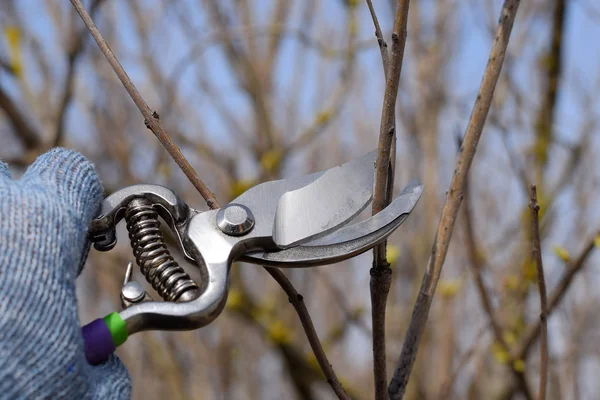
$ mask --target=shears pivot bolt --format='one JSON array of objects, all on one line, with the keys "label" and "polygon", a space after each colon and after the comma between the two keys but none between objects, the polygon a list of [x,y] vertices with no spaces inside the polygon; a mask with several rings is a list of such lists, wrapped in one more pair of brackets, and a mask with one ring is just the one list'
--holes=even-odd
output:
[{"label": "shears pivot bolt", "polygon": [[253,215],[250,209],[244,205],[232,203],[220,209],[216,215],[217,225],[222,232],[231,236],[242,236],[250,232],[254,226],[255,220]]}]

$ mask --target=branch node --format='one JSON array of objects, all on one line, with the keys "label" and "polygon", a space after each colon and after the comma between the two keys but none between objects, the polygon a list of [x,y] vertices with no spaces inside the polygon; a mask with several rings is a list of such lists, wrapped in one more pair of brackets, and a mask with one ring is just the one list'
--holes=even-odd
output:
[{"label": "branch node", "polygon": [[[160,118],[159,114],[155,111],[153,111],[152,116],[157,122],[158,120],[159,122]],[[144,123],[147,128],[148,129],[152,130],[150,122],[146,119],[144,119]]]}]

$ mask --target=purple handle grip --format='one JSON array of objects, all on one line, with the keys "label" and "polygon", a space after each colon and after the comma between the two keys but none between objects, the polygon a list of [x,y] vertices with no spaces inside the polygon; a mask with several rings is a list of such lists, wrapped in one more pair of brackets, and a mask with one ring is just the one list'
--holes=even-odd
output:
[{"label": "purple handle grip", "polygon": [[104,319],[99,318],[81,328],[84,341],[84,349],[86,358],[89,364],[94,365],[100,364],[105,361],[116,349],[111,333]]}]

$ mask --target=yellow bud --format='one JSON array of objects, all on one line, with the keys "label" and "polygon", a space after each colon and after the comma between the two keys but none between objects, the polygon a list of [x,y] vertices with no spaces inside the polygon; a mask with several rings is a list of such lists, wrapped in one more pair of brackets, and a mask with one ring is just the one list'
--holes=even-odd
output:
[{"label": "yellow bud", "polygon": [[460,291],[461,287],[461,280],[444,280],[439,282],[439,290],[442,296],[447,298],[454,297]]},{"label": "yellow bud", "polygon": [[503,338],[507,345],[509,346],[515,343],[516,341],[516,336],[513,332],[507,331],[503,333]]},{"label": "yellow bud", "polygon": [[243,302],[243,297],[242,293],[238,290],[234,288],[229,290],[229,294],[226,305],[226,308],[234,310],[238,310],[242,308]]},{"label": "yellow bud", "polygon": [[291,342],[291,333],[288,328],[284,325],[282,321],[277,320],[268,327],[268,335],[271,340],[276,343],[285,344]]},{"label": "yellow bud", "polygon": [[270,298],[263,302],[263,303],[262,307],[265,313],[269,314],[273,314],[276,312],[278,304],[274,298]]},{"label": "yellow bud", "polygon": [[523,267],[523,276],[526,281],[531,282],[536,281],[537,277],[537,272],[536,263],[531,259],[529,259],[524,262]]},{"label": "yellow bud", "polygon": [[400,253],[400,251],[398,247],[394,245],[388,243],[386,251],[387,260],[392,266],[395,265],[398,260]]},{"label": "yellow bud", "polygon": [[553,246],[553,250],[555,253],[562,261],[567,262],[569,261],[569,252],[564,248],[560,246]]},{"label": "yellow bud", "polygon": [[247,190],[254,185],[254,181],[250,180],[240,180],[232,183],[230,189],[230,198],[236,198]]},{"label": "yellow bud", "polygon": [[520,360],[515,360],[513,363],[513,369],[518,372],[523,372],[525,369],[525,363],[523,360],[519,359]]},{"label": "yellow bud", "polygon": [[316,124],[320,125],[325,123],[330,119],[331,115],[332,114],[328,111],[320,111],[315,118],[315,120]]},{"label": "yellow bud", "polygon": [[268,151],[263,154],[260,160],[260,164],[263,169],[268,172],[274,170],[278,166],[281,161],[282,157],[282,152],[276,148],[272,150]]},{"label": "yellow bud", "polygon": [[493,355],[497,362],[501,364],[507,364],[510,359],[508,352],[502,349],[498,349],[497,351],[493,351]]},{"label": "yellow bud", "polygon": [[320,367],[316,358],[313,352],[312,352],[308,354],[306,358],[307,363],[314,369],[320,369]]},{"label": "yellow bud", "polygon": [[345,325],[342,323],[336,326],[329,332],[330,340],[334,341],[338,340],[342,337],[345,332]]},{"label": "yellow bud", "polygon": [[364,314],[365,310],[365,308],[361,306],[358,306],[353,309],[351,313],[351,319],[353,320],[357,320]]},{"label": "yellow bud", "polygon": [[11,66],[16,76],[21,77],[22,73],[21,48],[20,50],[21,36],[21,32],[18,27],[13,25],[9,25],[4,29],[4,33],[8,44],[11,62]]},{"label": "yellow bud", "polygon": [[504,281],[504,286],[509,290],[517,290],[520,284],[520,279],[517,275],[511,274],[506,277]]},{"label": "yellow bud", "polygon": [[600,249],[600,235],[599,235],[595,237],[594,241],[594,245],[595,247],[599,247]]}]

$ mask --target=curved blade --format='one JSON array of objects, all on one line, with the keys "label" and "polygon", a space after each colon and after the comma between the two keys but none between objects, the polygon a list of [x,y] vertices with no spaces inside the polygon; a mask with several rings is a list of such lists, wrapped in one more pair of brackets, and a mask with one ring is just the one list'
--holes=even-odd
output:
[{"label": "curved blade", "polygon": [[245,255],[242,260],[249,262],[280,267],[305,267],[329,264],[342,261],[367,251],[383,241],[404,222],[418,201],[423,191],[423,184],[415,181],[406,186],[398,197],[387,207],[379,213],[364,221],[341,229],[325,237],[303,245],[275,252],[258,252]]},{"label": "curved blade", "polygon": [[370,202],[372,198],[374,175],[374,165],[378,152],[373,151],[355,160],[338,167],[328,170],[314,182],[299,189],[287,192],[281,196],[277,208],[273,230],[273,238],[278,247],[285,248],[297,245],[325,235],[347,223],[359,214]]},{"label": "curved blade", "polygon": [[392,223],[397,217],[397,216],[410,213],[421,196],[423,189],[422,183],[418,181],[412,181],[405,187],[397,198],[387,207],[379,213],[372,217],[358,223],[346,226],[320,239],[315,240],[305,244],[305,246],[325,246],[344,243],[357,239],[379,230]]}]

